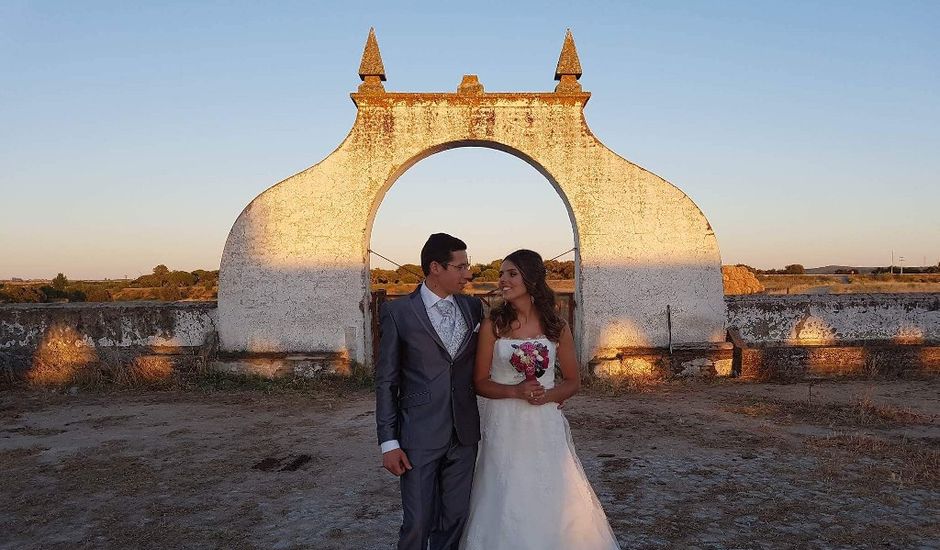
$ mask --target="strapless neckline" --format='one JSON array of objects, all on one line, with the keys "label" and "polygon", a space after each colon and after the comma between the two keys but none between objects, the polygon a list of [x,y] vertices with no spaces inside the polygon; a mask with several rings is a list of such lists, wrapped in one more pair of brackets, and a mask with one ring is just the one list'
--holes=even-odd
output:
[{"label": "strapless neckline", "polygon": [[545,335],[539,335],[534,337],[522,338],[516,338],[500,337],[499,340],[518,341],[544,340],[549,340]]}]

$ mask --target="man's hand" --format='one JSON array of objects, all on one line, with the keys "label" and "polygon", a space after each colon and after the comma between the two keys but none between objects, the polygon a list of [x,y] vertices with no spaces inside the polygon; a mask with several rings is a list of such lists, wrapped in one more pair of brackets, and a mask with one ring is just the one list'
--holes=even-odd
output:
[{"label": "man's hand", "polygon": [[407,471],[412,469],[410,462],[403,450],[399,448],[383,453],[383,465],[386,470],[396,476],[401,476]]}]

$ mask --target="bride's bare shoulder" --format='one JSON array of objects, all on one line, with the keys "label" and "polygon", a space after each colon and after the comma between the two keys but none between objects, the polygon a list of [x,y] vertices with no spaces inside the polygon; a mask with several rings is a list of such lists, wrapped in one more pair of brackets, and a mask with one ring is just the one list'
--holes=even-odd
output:
[{"label": "bride's bare shoulder", "polygon": [[501,337],[498,328],[494,322],[487,316],[483,318],[481,322],[480,331],[481,336],[485,334],[486,335],[491,337],[495,340]]}]

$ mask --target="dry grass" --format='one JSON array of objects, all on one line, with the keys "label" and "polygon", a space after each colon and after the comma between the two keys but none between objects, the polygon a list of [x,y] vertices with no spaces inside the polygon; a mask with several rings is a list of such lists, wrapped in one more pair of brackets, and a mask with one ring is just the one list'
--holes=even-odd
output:
[{"label": "dry grass", "polygon": [[840,434],[832,436],[808,438],[806,444],[819,454],[822,460],[818,471],[827,479],[839,479],[850,466],[860,464],[865,478],[874,481],[922,485],[934,490],[940,487],[940,448],[935,444],[927,444],[907,439],[892,441],[870,436],[855,434]]},{"label": "dry grass", "polygon": [[[140,389],[152,389],[172,384],[182,363],[187,363],[189,368],[204,365],[209,350],[190,357],[176,358],[169,356],[149,355],[125,356],[118,350],[106,349],[99,351],[72,327],[66,325],[52,326],[45,334],[32,359],[32,365],[25,375],[25,383],[32,388],[59,388],[71,386],[100,388],[106,386]],[[7,382],[15,385],[13,378],[9,376]]]},{"label": "dry grass", "polygon": [[194,357],[180,357],[152,355],[126,358],[114,353],[105,353],[101,355],[68,353],[50,359],[36,358],[24,381],[8,380],[8,385],[51,390],[73,388],[104,390],[109,389],[167,389],[178,388],[189,378],[202,375],[206,363]]},{"label": "dry grass", "polygon": [[200,285],[176,288],[172,287],[126,287],[112,291],[112,301],[171,301],[184,300],[199,301],[216,300],[218,291],[217,286],[207,288]]},{"label": "dry grass", "polygon": [[650,374],[646,375],[603,377],[598,376],[592,377],[586,376],[582,377],[582,389],[598,395],[613,396],[622,394],[639,393],[650,393],[661,389],[670,382],[660,376]]},{"label": "dry grass", "polygon": [[749,396],[735,399],[733,403],[720,407],[725,411],[748,416],[769,418],[785,424],[802,423],[833,426],[872,426],[928,424],[932,422],[933,417],[919,413],[911,409],[887,404],[879,404],[872,400],[870,396],[858,396],[849,403],[829,402],[815,402],[811,400],[790,401],[786,400],[760,398]]},{"label": "dry grass", "polygon": [[96,363],[97,357],[94,346],[84,341],[83,337],[72,327],[64,325],[50,327],[39,346],[33,360],[33,366],[27,374],[29,384],[36,386],[54,386],[66,384],[80,373],[86,365]]},{"label": "dry grass", "polygon": [[766,293],[778,294],[783,293],[798,294],[810,292],[817,292],[821,289],[834,294],[859,293],[897,293],[920,292],[940,292],[940,274],[926,274],[900,275],[880,274],[878,275],[757,275],[758,279],[765,288]]},{"label": "dry grass", "polygon": [[30,390],[43,390],[62,393],[77,390],[98,392],[149,391],[239,392],[244,391],[260,392],[266,394],[290,394],[343,396],[372,390],[375,382],[371,372],[359,364],[352,364],[349,374],[324,375],[308,378],[289,376],[272,379],[256,375],[243,375],[221,372],[211,368],[207,357],[201,355],[187,356],[172,356],[150,355],[126,357],[118,353],[104,353],[99,357],[83,357],[81,361],[63,360],[52,362],[36,362],[25,379],[11,378],[4,380],[0,387]]}]

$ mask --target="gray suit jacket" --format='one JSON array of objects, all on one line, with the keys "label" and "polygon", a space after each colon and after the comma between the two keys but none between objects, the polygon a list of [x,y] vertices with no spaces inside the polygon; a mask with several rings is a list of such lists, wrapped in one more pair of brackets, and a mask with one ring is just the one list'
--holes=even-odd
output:
[{"label": "gray suit jacket", "polygon": [[480,424],[476,396],[472,383],[478,333],[475,329],[482,320],[483,308],[480,299],[463,295],[453,295],[467,327],[467,332],[455,358],[451,357],[431,323],[421,296],[419,287],[408,296],[383,304],[380,315],[381,337],[375,376],[376,382],[376,418],[379,443],[396,438],[403,449],[437,449],[447,446],[454,430],[461,445],[476,444],[480,438]]}]

